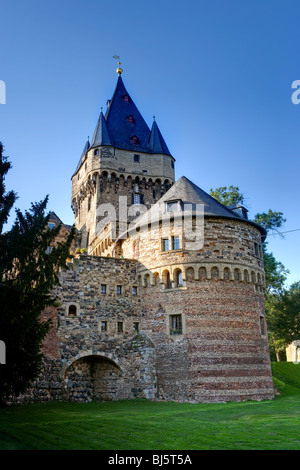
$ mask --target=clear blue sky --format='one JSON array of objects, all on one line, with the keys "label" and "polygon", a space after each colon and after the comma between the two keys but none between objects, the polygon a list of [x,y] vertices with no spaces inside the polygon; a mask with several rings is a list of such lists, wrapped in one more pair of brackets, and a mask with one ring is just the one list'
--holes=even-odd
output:
[{"label": "clear blue sky", "polygon": [[6,82],[6,105],[0,105],[0,138],[13,165],[6,179],[7,189],[14,189],[19,197],[16,206],[23,210],[28,209],[31,203],[50,195],[48,210],[54,210],[65,223],[72,224],[74,219],[70,206],[72,177],[88,135],[92,137],[100,109],[112,95],[117,81],[115,54],[121,57],[124,84],[150,127],[154,115],[168,146],[176,160],[176,179],[184,175],[206,191],[221,186],[238,186],[245,195],[250,217],[270,209],[283,212],[287,220],[282,231],[299,230],[284,234],[285,238],[269,236],[269,249],[290,271],[288,283],[300,280],[299,246],[300,236],[299,196],[300,106],[292,103],[292,82],[300,79],[299,41],[300,0],[189,0],[182,2],[167,0],[138,1],[66,0],[43,2],[35,0],[1,0],[0,59],[0,79]]}]

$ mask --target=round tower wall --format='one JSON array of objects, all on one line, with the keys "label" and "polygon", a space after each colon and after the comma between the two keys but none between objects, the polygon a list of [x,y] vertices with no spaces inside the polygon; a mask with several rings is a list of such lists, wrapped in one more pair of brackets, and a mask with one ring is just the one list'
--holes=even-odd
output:
[{"label": "round tower wall", "polygon": [[[204,245],[197,250],[185,250],[186,238],[176,227],[171,226],[169,231],[160,226],[150,233],[142,229],[123,242],[123,256],[138,259],[141,290],[142,329],[149,335],[155,345],[157,356],[157,383],[159,399],[213,402],[255,399],[269,399],[273,397],[273,386],[269,354],[264,306],[264,277],[263,262],[260,254],[256,255],[255,243],[260,243],[260,231],[247,222],[206,217],[204,225]],[[162,239],[179,235],[180,241],[179,249],[163,251]]]}]

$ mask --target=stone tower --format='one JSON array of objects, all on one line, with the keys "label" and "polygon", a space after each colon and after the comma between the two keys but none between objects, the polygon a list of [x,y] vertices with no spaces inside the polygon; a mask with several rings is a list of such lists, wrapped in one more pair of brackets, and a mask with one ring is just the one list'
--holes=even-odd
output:
[{"label": "stone tower", "polygon": [[75,224],[81,236],[80,246],[87,249],[88,254],[110,256],[111,247],[118,235],[126,230],[128,225],[140,212],[150,208],[171,186],[174,182],[174,160],[154,119],[151,131],[125,88],[121,75],[123,69],[117,69],[118,77],[116,87],[111,100],[107,101],[107,109],[104,115],[101,111],[91,142],[87,141],[72,179],[72,206],[75,216]]}]

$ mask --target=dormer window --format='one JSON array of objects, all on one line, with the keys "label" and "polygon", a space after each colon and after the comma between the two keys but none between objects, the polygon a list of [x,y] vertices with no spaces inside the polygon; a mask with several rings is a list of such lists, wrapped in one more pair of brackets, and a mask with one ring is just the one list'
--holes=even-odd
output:
[{"label": "dormer window", "polygon": [[123,102],[129,102],[130,100],[129,96],[127,94],[122,97]]},{"label": "dormer window", "polygon": [[181,210],[181,205],[179,200],[175,201],[171,201],[166,203],[166,211],[169,212],[176,212]]},{"label": "dormer window", "polygon": [[135,120],[133,116],[132,115],[128,115],[130,116],[126,116],[128,117],[126,118],[128,123],[133,124],[135,123]]},{"label": "dormer window", "polygon": [[137,136],[133,136],[132,138],[131,136],[131,140],[130,138],[132,144],[135,145],[139,144],[139,140]]}]

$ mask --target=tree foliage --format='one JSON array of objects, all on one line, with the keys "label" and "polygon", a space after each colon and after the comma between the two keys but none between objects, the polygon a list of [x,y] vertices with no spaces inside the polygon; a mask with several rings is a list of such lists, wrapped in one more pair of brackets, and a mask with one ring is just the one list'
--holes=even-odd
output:
[{"label": "tree foliage", "polygon": [[221,187],[214,189],[210,189],[210,195],[217,200],[223,204],[227,206],[238,204],[244,204],[245,201],[244,196],[242,193],[240,193],[239,187],[233,186],[229,186],[228,188],[226,187]]},{"label": "tree foliage", "polygon": [[[53,305],[55,301],[51,294],[51,289],[59,282],[58,273],[61,268],[67,268],[66,261],[69,256],[69,250],[76,231],[73,227],[66,241],[57,243],[55,241],[61,229],[61,224],[53,229],[47,228],[50,215],[45,213],[48,200],[48,196],[41,202],[32,204],[30,209],[23,214],[20,210],[16,210],[16,219],[10,231],[3,233],[3,225],[8,217],[16,196],[13,192],[5,194],[4,178],[10,166],[2,155],[3,148],[1,145],[0,166],[0,220],[3,221],[0,234],[0,303],[1,307],[0,320],[0,339],[6,344],[6,364],[1,366],[0,385],[0,398],[10,395],[17,395],[24,392],[32,380],[36,378],[41,366],[43,355],[41,351],[42,342],[50,328],[50,321],[43,321],[40,315],[46,306]],[[48,246],[53,246],[51,253],[47,250]]]},{"label": "tree foliage", "polygon": [[280,340],[285,348],[286,346],[295,340],[300,340],[300,281],[294,283],[278,297],[276,302],[273,302],[270,306],[271,311],[268,318],[270,331],[272,332],[273,340],[278,342]]},{"label": "tree foliage", "polygon": [[257,213],[254,218],[254,222],[255,222],[264,228],[269,232],[270,230],[274,230],[278,233],[280,233],[277,229],[281,227],[286,221],[286,220],[283,216],[283,212],[277,212],[270,209],[269,209],[268,213]]},{"label": "tree foliage", "polygon": [[[265,305],[269,336],[269,344],[272,356],[275,360],[275,354],[278,360],[281,352],[284,352],[287,345],[295,339],[300,339],[299,318],[300,307],[299,300],[300,295],[299,293],[300,283],[293,284],[289,290],[285,285],[287,278],[288,271],[283,264],[274,257],[273,253],[267,251],[268,242],[262,243],[266,283],[265,296]],[[269,233],[274,231],[281,235],[279,230],[286,221],[282,212],[274,211],[270,208],[267,212],[257,213],[252,220],[261,226]],[[239,192],[239,188],[234,185],[229,187],[222,187],[215,190],[210,190],[210,194],[223,204],[227,206],[236,203],[243,203],[244,199],[244,195]]]}]

